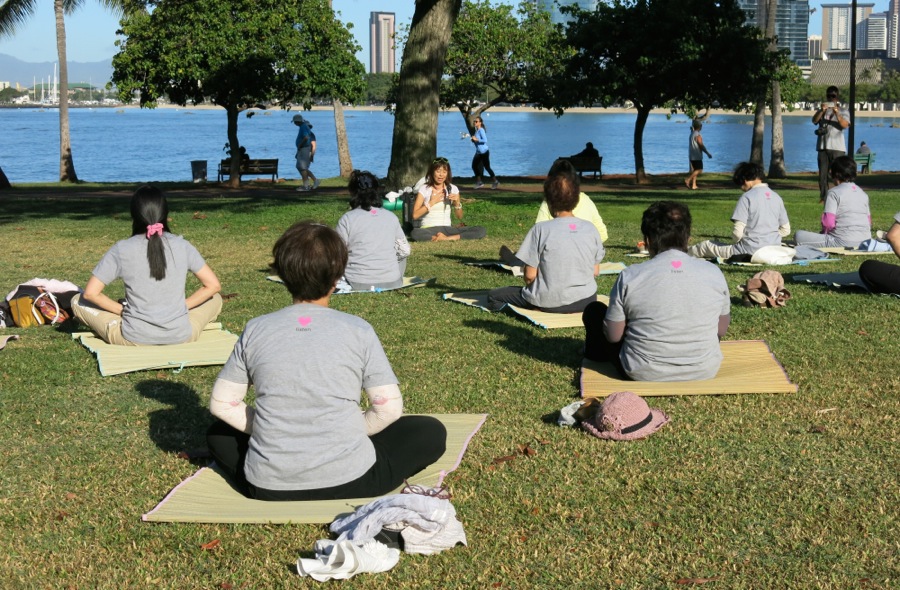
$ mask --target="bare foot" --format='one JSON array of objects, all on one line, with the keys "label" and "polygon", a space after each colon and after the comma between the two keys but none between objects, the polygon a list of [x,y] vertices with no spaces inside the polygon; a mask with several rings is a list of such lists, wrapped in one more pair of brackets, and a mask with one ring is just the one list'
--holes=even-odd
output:
[{"label": "bare foot", "polygon": [[691,188],[690,178],[686,178],[684,182],[685,182],[687,188]]}]

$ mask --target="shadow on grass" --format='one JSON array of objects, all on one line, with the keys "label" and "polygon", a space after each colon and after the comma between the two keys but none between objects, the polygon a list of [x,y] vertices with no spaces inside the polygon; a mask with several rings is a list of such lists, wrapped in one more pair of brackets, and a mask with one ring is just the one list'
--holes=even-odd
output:
[{"label": "shadow on grass", "polygon": [[[497,320],[465,320],[464,325],[470,328],[496,334],[503,339],[497,343],[513,353],[532,358],[542,362],[573,367],[580,366],[583,341],[581,337],[540,335],[536,336],[533,329],[525,325],[512,324]],[[526,321],[517,317],[516,321]]]},{"label": "shadow on grass", "polygon": [[211,418],[205,404],[201,404],[199,396],[195,390],[183,384],[160,379],[152,379],[139,382],[135,386],[136,391],[142,396],[170,406],[170,408],[155,410],[149,414],[149,436],[159,449],[168,452],[188,451],[205,446],[205,434]]}]

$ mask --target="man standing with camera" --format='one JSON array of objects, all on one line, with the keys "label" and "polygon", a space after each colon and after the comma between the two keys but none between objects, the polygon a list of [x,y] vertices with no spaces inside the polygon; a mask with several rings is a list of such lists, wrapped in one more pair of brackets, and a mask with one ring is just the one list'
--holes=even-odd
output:
[{"label": "man standing with camera", "polygon": [[843,131],[850,126],[850,115],[848,109],[841,107],[839,100],[839,89],[835,86],[829,86],[826,91],[827,102],[822,103],[813,116],[812,121],[817,127],[815,131],[817,142],[820,199],[823,203],[829,187],[829,169],[835,158],[846,154],[846,145]]}]

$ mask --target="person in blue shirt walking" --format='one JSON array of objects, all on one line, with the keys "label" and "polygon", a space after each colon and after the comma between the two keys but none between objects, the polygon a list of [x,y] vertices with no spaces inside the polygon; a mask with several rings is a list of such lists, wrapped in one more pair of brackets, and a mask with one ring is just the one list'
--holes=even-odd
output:
[{"label": "person in blue shirt walking", "polygon": [[475,178],[475,183],[474,187],[476,190],[483,187],[482,177],[486,169],[489,174],[492,184],[492,189],[498,189],[499,183],[490,164],[490,153],[487,141],[486,132],[482,118],[479,116],[474,120],[475,132],[471,138],[476,150],[472,163],[472,167]]}]

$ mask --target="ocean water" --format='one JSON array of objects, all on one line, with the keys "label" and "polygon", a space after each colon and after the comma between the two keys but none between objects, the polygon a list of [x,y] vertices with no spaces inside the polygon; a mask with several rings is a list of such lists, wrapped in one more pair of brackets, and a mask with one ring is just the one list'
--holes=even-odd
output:
[{"label": "ocean water", "polygon": [[[208,160],[208,178],[215,180],[216,163],[225,156],[223,147],[227,140],[224,109],[94,109],[70,109],[71,140],[76,171],[80,180],[141,182],[191,180],[190,160]],[[559,118],[548,112],[489,112],[484,115],[493,168],[499,176],[543,175],[557,156],[577,153],[588,140],[602,153],[604,174],[633,174],[634,113],[571,113]],[[58,112],[54,109],[0,109],[0,164],[11,182],[52,182],[58,180]],[[276,110],[240,116],[238,135],[252,158],[279,158],[279,176],[293,180],[299,176],[294,167],[295,126],[291,122],[292,113]],[[389,163],[394,119],[383,111],[346,110],[345,117],[353,166],[386,176]],[[690,121],[684,116],[651,115],[643,136],[645,167],[649,174],[684,172],[688,169],[687,152]],[[752,117],[748,115],[713,115],[704,126],[703,137],[714,158],[705,160],[705,170],[724,173],[749,156]],[[857,117],[856,142],[865,140],[877,154],[876,170],[900,170],[900,128],[892,128],[895,117]],[[447,111],[439,115],[438,153],[449,158],[456,176],[471,176],[472,146],[460,113]],[[809,116],[784,116],[786,165],[791,172],[816,170],[815,138]],[[333,115],[329,110],[305,112],[317,136],[318,150],[312,169],[321,178],[339,175]]]}]

